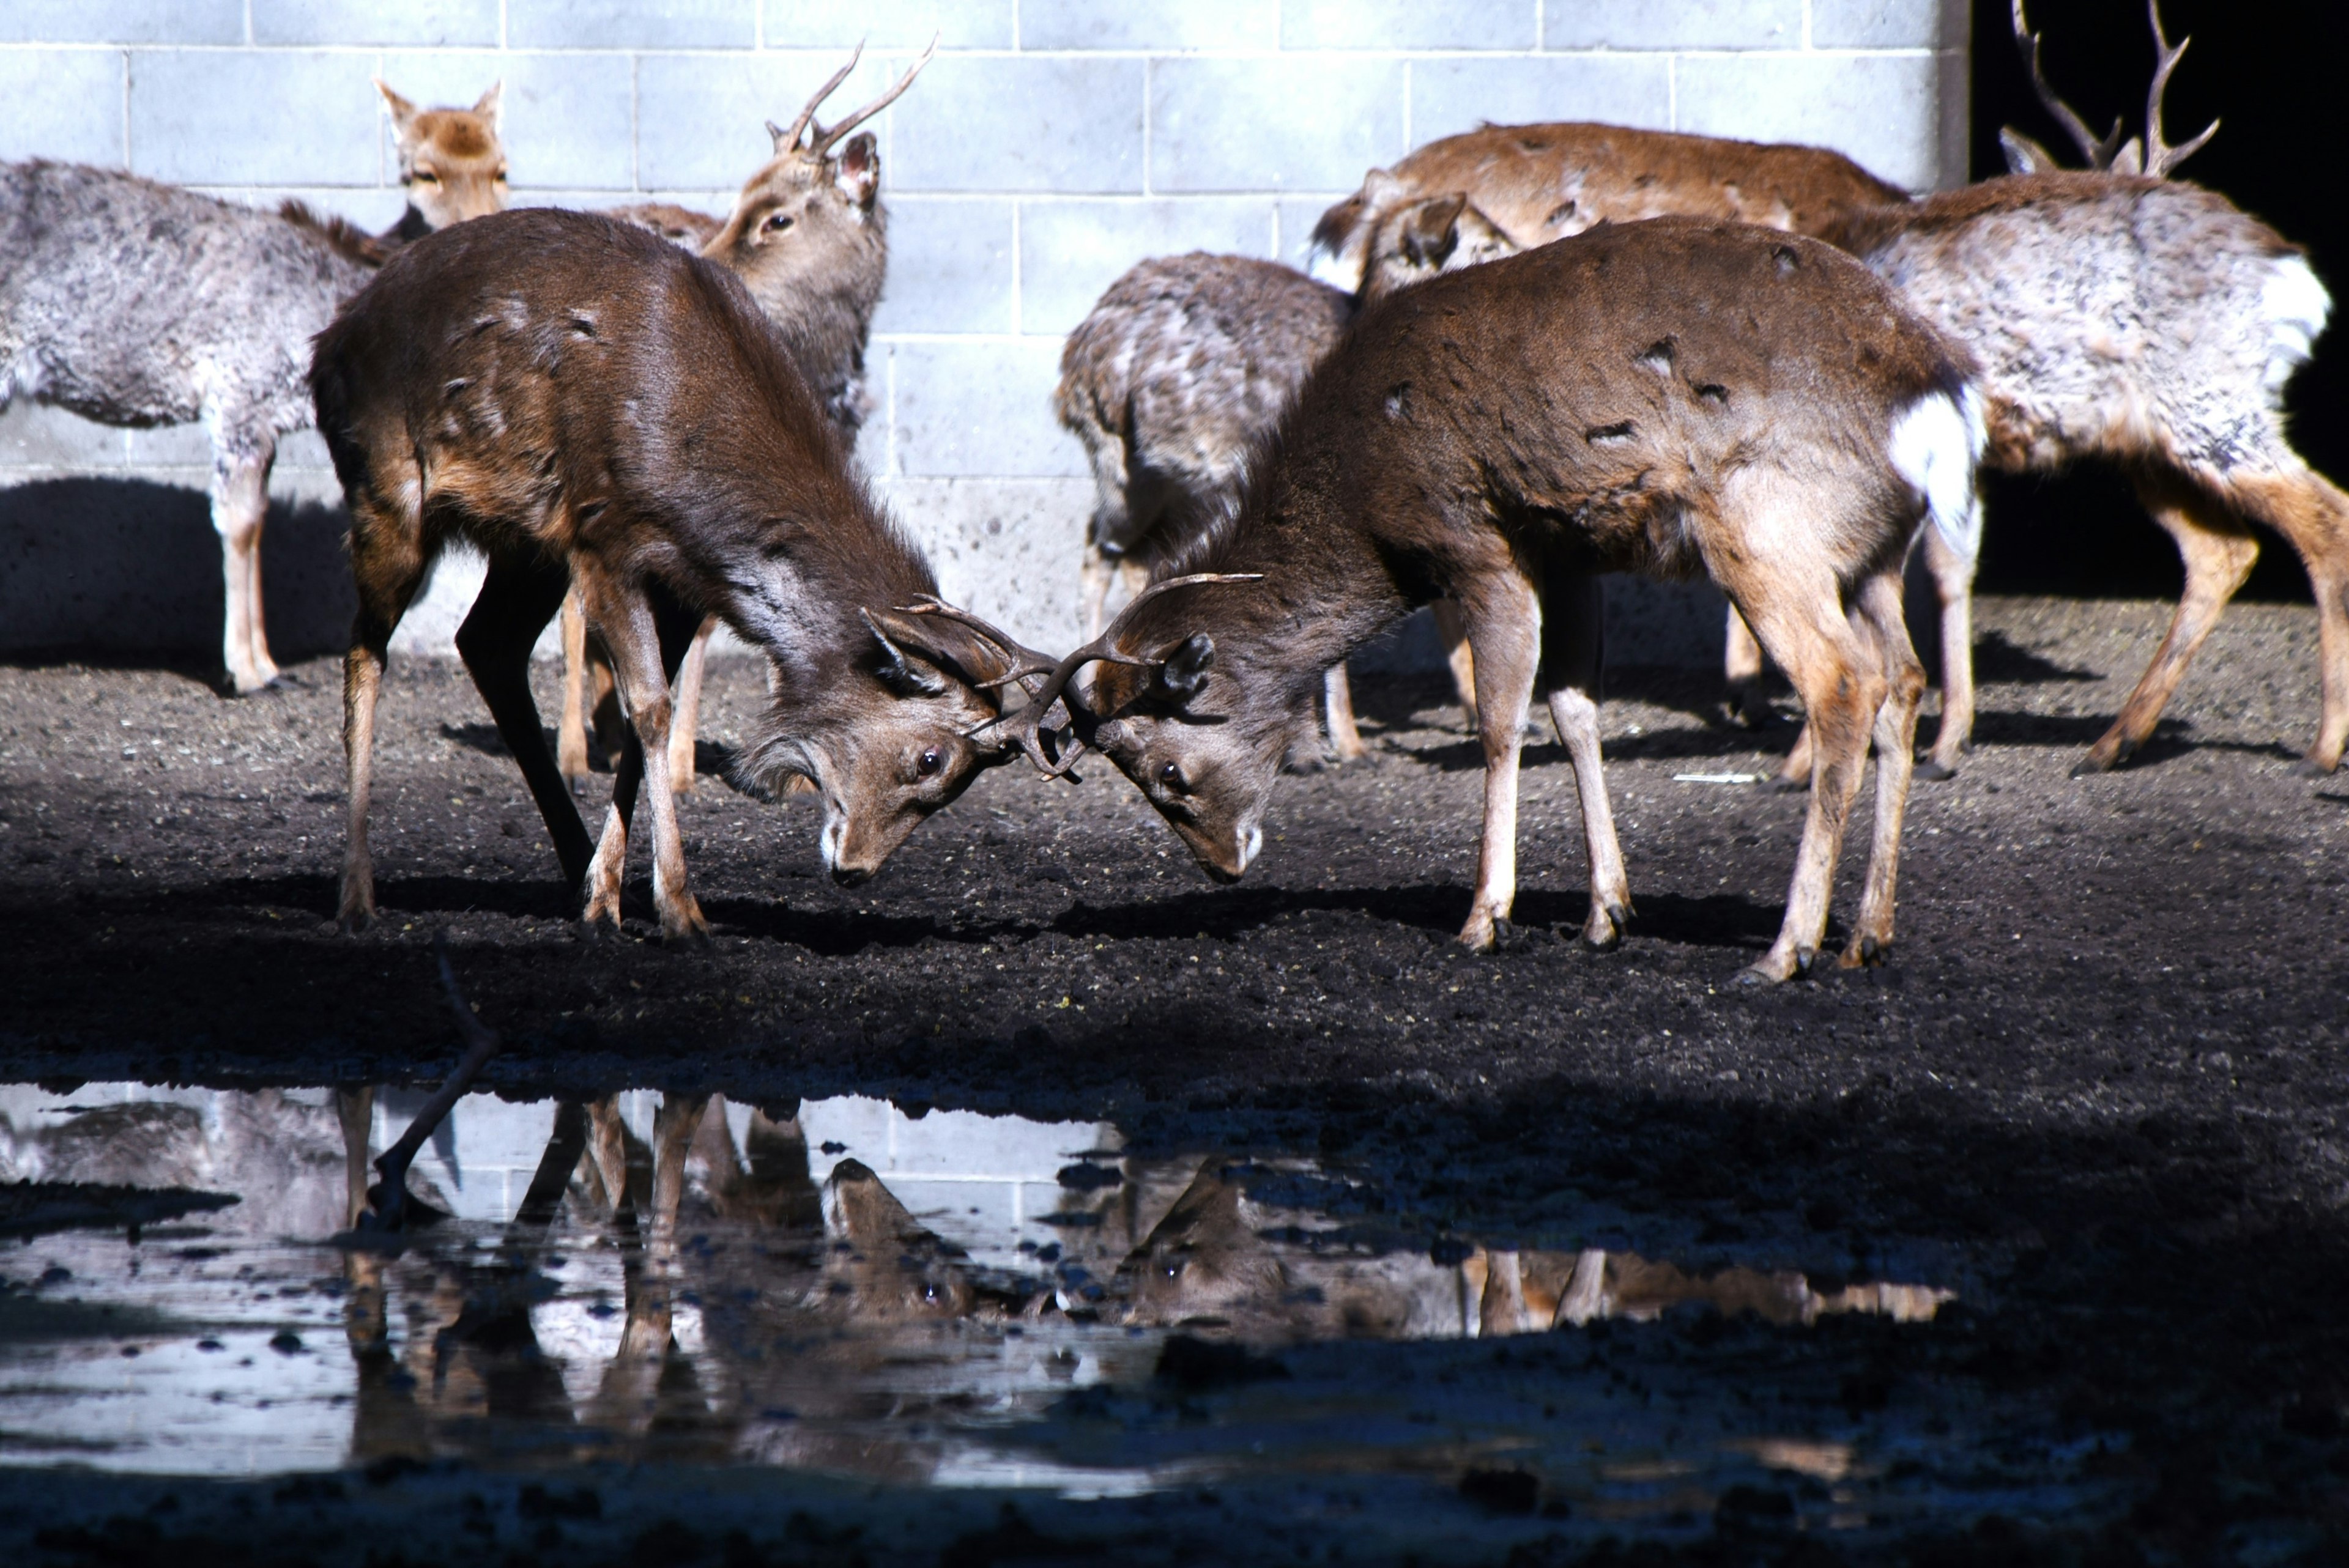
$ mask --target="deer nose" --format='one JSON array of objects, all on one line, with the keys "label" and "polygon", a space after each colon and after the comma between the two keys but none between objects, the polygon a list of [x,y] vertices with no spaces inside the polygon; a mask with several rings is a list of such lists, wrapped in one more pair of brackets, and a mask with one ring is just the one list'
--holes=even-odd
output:
[{"label": "deer nose", "polygon": [[831,876],[835,884],[843,887],[854,887],[871,880],[874,873],[873,869],[836,864],[831,868]]}]

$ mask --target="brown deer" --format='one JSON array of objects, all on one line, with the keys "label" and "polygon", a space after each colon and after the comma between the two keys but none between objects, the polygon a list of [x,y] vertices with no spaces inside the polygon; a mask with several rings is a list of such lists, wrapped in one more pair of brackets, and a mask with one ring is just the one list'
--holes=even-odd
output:
[{"label": "brown deer", "polygon": [[[870,405],[864,383],[864,352],[886,273],[886,210],[880,202],[877,142],[870,131],[848,135],[902,96],[936,52],[936,41],[879,98],[827,129],[815,123],[815,112],[854,68],[863,46],[816,91],[787,129],[768,122],[773,156],[744,183],[731,214],[722,222],[670,203],[644,203],[612,210],[610,214],[701,253],[737,273],[767,313],[788,330],[798,366],[850,445]],[[605,751],[616,751],[620,724],[609,661],[589,645],[575,594],[566,599],[563,615],[564,688],[558,730],[558,760],[564,776],[583,779],[590,772],[585,711],[592,708]],[[707,651],[715,621],[705,621],[677,676],[671,769],[677,789],[691,789],[696,777],[695,740]]]},{"label": "brown deer", "polygon": [[[353,519],[351,544],[359,603],[344,682],[351,795],[340,918],[354,930],[372,918],[375,887],[367,841],[374,712],[390,634],[442,548],[463,539],[489,557],[488,578],[456,641],[533,792],[590,926],[616,922],[628,828],[640,782],[651,790],[656,903],[665,936],[696,938],[708,929],[687,880],[668,778],[669,679],[702,618],[716,614],[771,662],[771,705],[740,768],[746,779],[770,786],[793,773],[812,779],[823,800],[823,858],[843,884],[869,878],[910,830],[1009,752],[970,735],[1001,710],[1000,689],[1041,662],[971,615],[939,611],[929,564],[852,476],[835,428],[796,368],[789,345],[735,275],[633,226],[594,215],[536,209],[460,225],[403,250],[319,337],[311,382]],[[611,652],[636,741],[624,750],[601,841],[593,849],[540,727],[527,678],[531,645],[574,582],[591,630]]]},{"label": "brown deer", "polygon": [[[1745,611],[1810,703],[1819,736],[1809,810],[1782,930],[1746,977],[1776,982],[1808,970],[1824,936],[1835,861],[1872,736],[1879,758],[1875,838],[1846,965],[1881,961],[1892,939],[1894,881],[1921,674],[1901,620],[1899,568],[1918,524],[1970,530],[1980,423],[1965,357],[1851,258],[1802,237],[1715,222],[1663,219],[1604,228],[1420,284],[1369,308],[1312,377],[1255,463],[1239,507],[1092,642],[1066,657],[1007,728],[1041,757],[1044,707],[1067,693],[1076,743],[1100,750],[1145,793],[1214,880],[1236,880],[1257,854],[1269,790],[1323,671],[1418,604],[1448,594],[1460,602],[1474,653],[1485,777],[1482,854],[1463,944],[1489,951],[1503,939],[1514,895],[1516,774],[1523,721],[1535,692],[1547,696],[1579,789],[1592,878],[1586,941],[1611,945],[1630,904],[1599,761],[1595,573],[1625,569],[1683,578],[1703,570]],[[1076,670],[1103,661],[1090,694],[1070,691]]]},{"label": "brown deer", "polygon": [[[1142,262],[1112,284],[1065,345],[1054,411],[1085,447],[1099,496],[1081,564],[1086,634],[1099,636],[1113,581],[1145,578],[1149,567],[1179,552],[1237,501],[1250,449],[1268,432],[1311,369],[1333,348],[1362,304],[1426,277],[1510,253],[1516,248],[1474,206],[1456,195],[1388,206],[1376,221],[1367,246],[1361,292],[1350,295],[1276,262],[1199,253]],[[1337,665],[1325,676],[1324,707],[1330,747],[1341,762],[1362,756],[1345,666]],[[1470,727],[1475,725],[1473,674],[1454,605],[1441,599],[1435,608]]]},{"label": "brown deer", "polygon": [[400,179],[409,202],[399,222],[381,238],[388,243],[408,242],[448,225],[502,210],[508,202],[507,159],[500,139],[502,83],[494,83],[470,109],[419,108],[379,78],[373,78],[392,119]]}]

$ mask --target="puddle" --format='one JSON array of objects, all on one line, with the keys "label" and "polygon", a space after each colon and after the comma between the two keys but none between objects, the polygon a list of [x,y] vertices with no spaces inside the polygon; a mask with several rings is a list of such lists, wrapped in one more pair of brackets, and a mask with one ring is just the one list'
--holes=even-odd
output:
[{"label": "puddle", "polygon": [[1852,1390],[1854,1348],[1822,1345],[1834,1333],[1925,1334],[1954,1298],[1951,1282],[1920,1278],[1816,1280],[1778,1268],[1689,1269],[1623,1250],[1499,1251],[1473,1237],[1381,1229],[1361,1179],[1304,1160],[1129,1153],[1115,1126],[897,1109],[859,1097],[803,1102],[788,1120],[719,1098],[687,1104],[636,1091],[595,1104],[463,1098],[414,1163],[409,1190],[449,1217],[378,1251],[348,1237],[356,1130],[378,1152],[404,1130],[422,1095],[305,1089],[237,1091],[114,1085],[1,1087],[0,1284],[0,1463],[239,1477],[450,1458],[547,1470],[600,1461],[791,1467],[912,1485],[1038,1488],[1076,1497],[1127,1495],[1274,1473],[1433,1479],[1501,1510],[1666,1527],[1751,1514],[1757,1529],[1869,1530],[1978,1511],[2075,1518],[2096,1504],[2090,1446],[1959,1379],[1920,1391]]}]

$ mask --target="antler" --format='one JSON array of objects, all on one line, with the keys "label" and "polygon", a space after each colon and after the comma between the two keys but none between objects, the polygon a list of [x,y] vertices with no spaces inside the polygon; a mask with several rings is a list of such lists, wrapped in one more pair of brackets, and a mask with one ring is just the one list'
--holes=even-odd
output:
[{"label": "antler", "polygon": [[2085,121],[2055,94],[2042,74],[2040,35],[2030,31],[2024,15],[2023,0],[2013,0],[2013,23],[2017,43],[2039,98],[2047,110],[2070,134],[2093,169],[2103,171],[2112,168],[2122,145],[2123,121],[2118,116],[2109,135],[2100,139],[2093,136]]},{"label": "antler", "polygon": [[2190,36],[2181,38],[2173,48],[2168,42],[2158,15],[2158,0],[2147,0],[2149,17],[2157,46],[2158,64],[2147,98],[2144,173],[2161,179],[2208,142],[2220,127],[2216,118],[2204,130],[2183,146],[2172,148],[2163,138],[2161,103],[2170,74],[2190,42]]},{"label": "antler", "polygon": [[[1047,777],[1065,776],[1084,749],[1082,735],[1072,736],[1066,754],[1055,760],[1044,746],[1041,734],[1042,719],[1054,702],[1065,700],[1067,685],[1082,665],[1095,661],[1144,667],[1161,666],[1166,660],[1126,654],[1117,645],[1131,618],[1140,607],[1160,594],[1188,586],[1259,581],[1262,573],[1195,573],[1154,583],[1133,597],[1101,635],[1065,656],[1051,669],[1042,687],[1021,708],[982,726],[981,729],[999,727]],[[1073,722],[1077,705],[1067,704]]]},{"label": "antler", "polygon": [[773,139],[773,150],[778,153],[797,147],[801,135],[812,123],[817,108],[846,78],[860,61],[864,43],[861,39],[850,61],[832,76],[811,98],[787,130],[779,130],[771,120],[766,123]]},{"label": "antler", "polygon": [[[909,88],[916,77],[936,54],[939,36],[934,33],[933,40],[903,77],[877,98],[826,130],[819,127],[813,134],[810,151],[819,156],[857,126],[889,106]],[[812,102],[808,112],[812,116],[815,106]]]},{"label": "antler", "polygon": [[1051,656],[1024,645],[973,613],[945,602],[933,595],[922,594],[913,603],[895,607],[900,614],[933,615],[962,625],[973,631],[1001,652],[1015,668],[1006,675],[976,684],[983,689],[1006,686],[1033,676],[1049,676],[1057,665]]}]

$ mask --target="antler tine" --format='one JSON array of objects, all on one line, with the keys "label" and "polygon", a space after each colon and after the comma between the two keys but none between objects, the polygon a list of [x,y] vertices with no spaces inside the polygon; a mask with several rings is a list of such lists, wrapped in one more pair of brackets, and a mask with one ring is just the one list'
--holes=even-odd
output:
[{"label": "antler tine", "polygon": [[1006,676],[977,684],[983,687],[999,686],[1033,676],[1049,675],[1056,666],[1056,661],[1050,655],[1024,645],[977,614],[926,593],[911,603],[895,607],[903,614],[933,615],[964,625],[1005,654],[1018,668]]},{"label": "antler tine", "polygon": [[778,152],[797,147],[801,135],[812,123],[818,108],[846,79],[860,61],[864,43],[861,39],[850,61],[829,77],[807,102],[787,131],[774,132],[771,121],[768,126],[775,139],[774,150]]},{"label": "antler tine", "polygon": [[2173,48],[2167,40],[2158,14],[2158,0],[2147,0],[2149,19],[2157,46],[2158,63],[2147,98],[2144,173],[2161,179],[2206,144],[2220,127],[2216,118],[2203,131],[2180,147],[2172,147],[2164,140],[2162,126],[2162,101],[2170,75],[2190,42],[2190,36],[2181,38]]},{"label": "antler tine", "polygon": [[2117,117],[2110,133],[2101,139],[2095,137],[2084,120],[2054,91],[2042,72],[2040,35],[2030,31],[2024,15],[2023,0],[2013,0],[2013,22],[2018,46],[2043,106],[2070,134],[2093,169],[2102,171],[2110,168],[2123,140],[2123,122]]},{"label": "antler tine", "polygon": [[[1021,708],[995,721],[1047,776],[1064,776],[1084,749],[1081,738],[1073,738],[1068,752],[1055,763],[1044,750],[1040,735],[1043,717],[1056,701],[1066,702],[1066,687],[1080,668],[1088,663],[1102,662],[1149,667],[1164,661],[1124,653],[1117,645],[1131,617],[1143,604],[1164,593],[1189,586],[1260,581],[1262,573],[1195,573],[1154,583],[1133,597],[1099,636],[1065,656],[1055,665],[1040,689]],[[1067,705],[1073,719],[1075,704]]]},{"label": "antler tine", "polygon": [[819,129],[811,150],[820,155],[857,126],[886,108],[905,91],[936,52],[940,35],[935,34],[931,42],[903,77],[877,98],[826,130]]}]

